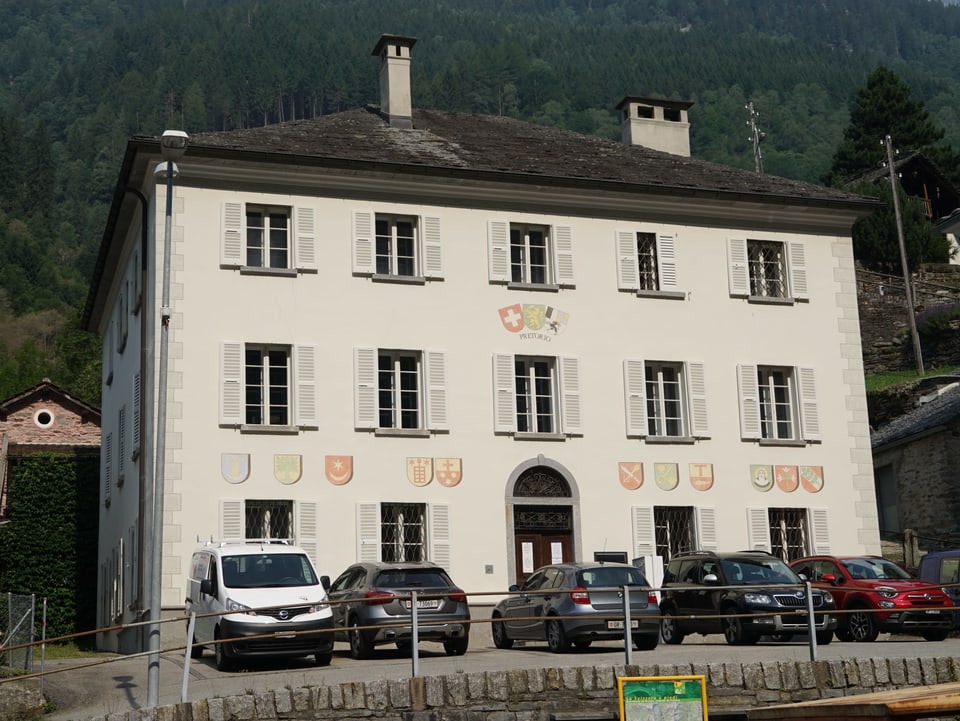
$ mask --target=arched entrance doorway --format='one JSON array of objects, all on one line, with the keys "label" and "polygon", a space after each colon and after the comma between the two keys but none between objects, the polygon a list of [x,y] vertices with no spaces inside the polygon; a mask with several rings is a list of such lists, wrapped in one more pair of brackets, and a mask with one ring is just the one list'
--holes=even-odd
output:
[{"label": "arched entrance doorway", "polygon": [[511,560],[512,582],[519,584],[537,568],[548,564],[574,560],[577,554],[574,540],[578,517],[575,490],[565,469],[548,461],[540,456],[537,461],[515,471],[511,488],[508,488],[508,506],[512,506],[511,520],[514,552]]}]

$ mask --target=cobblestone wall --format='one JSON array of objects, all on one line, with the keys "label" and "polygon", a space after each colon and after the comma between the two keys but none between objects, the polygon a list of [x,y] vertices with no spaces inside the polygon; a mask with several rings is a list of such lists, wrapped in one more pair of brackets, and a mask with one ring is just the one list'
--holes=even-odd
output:
[{"label": "cobblestone wall", "polygon": [[378,680],[317,687],[285,688],[110,715],[97,721],[250,721],[286,719],[293,721],[346,721],[374,719],[389,721],[556,721],[562,719],[618,719],[617,678],[623,676],[703,675],[707,679],[709,713],[720,716],[754,707],[960,680],[960,658],[938,658],[854,659],[811,662],[784,661],[751,663],[671,664],[598,667],[576,667],[466,673],[392,681]]}]

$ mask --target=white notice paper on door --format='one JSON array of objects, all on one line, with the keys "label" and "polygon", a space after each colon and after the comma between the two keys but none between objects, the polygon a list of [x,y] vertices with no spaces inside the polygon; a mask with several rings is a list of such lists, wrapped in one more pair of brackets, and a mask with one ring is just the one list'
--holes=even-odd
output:
[{"label": "white notice paper on door", "polygon": [[551,563],[556,564],[563,563],[562,543],[558,542],[551,542]]},{"label": "white notice paper on door", "polygon": [[534,571],[533,550],[533,543],[529,542],[521,542],[522,568],[522,573],[531,573]]}]

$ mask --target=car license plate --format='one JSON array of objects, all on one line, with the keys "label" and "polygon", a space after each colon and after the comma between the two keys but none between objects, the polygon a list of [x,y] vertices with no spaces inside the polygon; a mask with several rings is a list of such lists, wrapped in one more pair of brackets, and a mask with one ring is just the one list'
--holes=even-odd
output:
[{"label": "car license plate", "polygon": [[[607,626],[608,630],[624,630],[624,620],[607,620]],[[636,629],[639,627],[639,623],[637,619],[631,619],[631,629]]]},{"label": "car license plate", "polygon": [[929,609],[924,612],[927,614],[940,615],[941,611],[936,609]]},{"label": "car license plate", "polygon": [[[440,603],[440,599],[417,600],[417,609],[435,609],[439,607]],[[403,602],[406,609],[411,609],[411,601],[407,600]]]}]

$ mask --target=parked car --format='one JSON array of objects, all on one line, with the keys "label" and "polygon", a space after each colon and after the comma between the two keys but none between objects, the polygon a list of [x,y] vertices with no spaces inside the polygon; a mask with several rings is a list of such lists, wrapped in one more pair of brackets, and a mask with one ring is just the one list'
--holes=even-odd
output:
[{"label": "parked car", "polygon": [[519,586],[510,586],[511,595],[498,602],[493,611],[491,631],[494,643],[500,649],[510,649],[517,640],[546,640],[550,650],[556,653],[567,651],[572,646],[578,650],[587,649],[594,640],[612,640],[624,638],[624,587],[629,587],[631,639],[638,650],[656,649],[659,641],[659,611],[656,597],[644,575],[634,566],[618,563],[581,563],[551,564],[537,569]]},{"label": "parked car", "polygon": [[[660,605],[662,614],[661,635],[666,644],[679,644],[690,633],[706,634],[723,633],[728,644],[753,644],[764,634],[784,640],[793,634],[808,633],[807,600],[803,582],[789,566],[777,557],[761,551],[744,551],[733,553],[694,551],[675,555],[665,568]],[[830,643],[836,623],[834,600],[829,590],[812,590],[816,640],[821,644]]]},{"label": "parked car", "polygon": [[194,550],[187,578],[186,613],[197,613],[191,650],[192,657],[199,658],[206,645],[212,645],[218,670],[231,670],[242,657],[304,656],[314,655],[318,666],[331,663],[334,642],[332,616],[324,590],[330,578],[319,577],[308,556],[302,549],[277,539],[245,542],[208,542]]},{"label": "parked car", "polygon": [[795,572],[805,575],[816,587],[829,590],[835,597],[838,609],[847,612],[840,615],[839,624],[836,634],[840,640],[874,641],[881,632],[917,634],[932,642],[945,639],[953,625],[953,603],[941,588],[918,579],[892,561],[876,556],[818,556],[798,559],[790,563]]},{"label": "parked car", "polygon": [[329,586],[328,593],[333,611],[337,639],[349,642],[351,656],[356,659],[369,658],[377,645],[393,643],[402,651],[412,647],[412,591],[417,593],[418,637],[420,641],[441,642],[447,655],[461,655],[466,652],[469,642],[470,613],[465,592],[457,587],[443,568],[433,563],[358,563],[349,567]]},{"label": "parked car", "polygon": [[[944,591],[951,599],[955,606],[960,606],[960,550],[954,549],[928,553],[921,557],[919,564],[917,575],[920,579],[933,585],[942,586]],[[960,611],[954,611],[954,629],[960,625]]]}]

